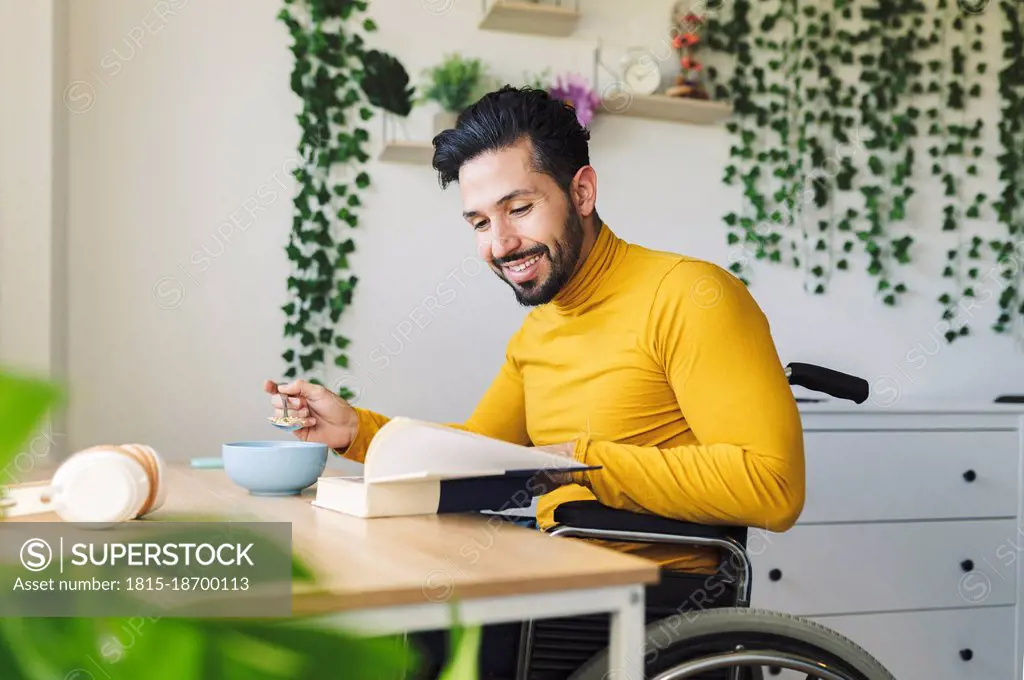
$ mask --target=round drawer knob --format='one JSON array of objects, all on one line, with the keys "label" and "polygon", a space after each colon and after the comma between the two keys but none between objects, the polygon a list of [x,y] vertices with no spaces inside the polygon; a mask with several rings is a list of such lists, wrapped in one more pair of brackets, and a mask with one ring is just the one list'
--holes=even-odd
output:
[{"label": "round drawer knob", "polygon": [[973,657],[973,651],[968,648],[966,649],[961,649],[959,653],[960,657],[963,661],[970,661]]},{"label": "round drawer knob", "polygon": [[963,478],[969,483],[975,481],[977,477],[975,470],[968,470],[963,473]]},{"label": "round drawer knob", "polygon": [[776,666],[770,666],[768,670],[769,675],[774,676],[781,675],[781,668]]},{"label": "round drawer knob", "polygon": [[965,559],[960,563],[961,569],[965,572],[969,572],[973,571],[975,566],[973,561],[969,559]]},{"label": "round drawer knob", "polygon": [[782,576],[782,570],[775,568],[769,571],[769,579],[774,582],[781,580]]}]

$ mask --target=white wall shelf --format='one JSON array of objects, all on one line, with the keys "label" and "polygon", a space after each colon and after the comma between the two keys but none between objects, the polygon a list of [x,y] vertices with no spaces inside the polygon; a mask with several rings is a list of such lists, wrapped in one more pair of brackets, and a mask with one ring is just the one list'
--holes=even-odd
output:
[{"label": "white wall shelf", "polygon": [[711,101],[662,95],[639,95],[624,94],[606,98],[599,113],[703,125],[715,124],[728,118],[732,113],[732,108],[727,104]]},{"label": "white wall shelf", "polygon": [[381,161],[420,165],[431,165],[434,151],[433,145],[428,142],[402,141],[390,141],[385,144],[379,157]]},{"label": "white wall shelf", "polygon": [[485,14],[479,26],[480,29],[508,32],[561,37],[568,36],[574,32],[580,16],[578,9],[523,1],[492,0],[489,7],[485,7]]}]

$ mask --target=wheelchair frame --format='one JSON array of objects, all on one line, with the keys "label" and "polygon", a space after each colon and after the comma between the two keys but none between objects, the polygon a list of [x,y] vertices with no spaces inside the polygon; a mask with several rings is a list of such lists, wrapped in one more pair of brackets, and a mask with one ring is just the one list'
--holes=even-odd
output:
[{"label": "wheelchair frame", "polygon": [[[572,538],[587,538],[612,541],[670,544],[695,547],[713,547],[723,550],[732,559],[736,569],[734,588],[733,607],[750,607],[753,570],[745,545],[730,533],[742,532],[745,537],[747,529],[742,527],[703,525],[643,515],[605,507],[594,501],[569,502],[556,510],[556,521],[568,510],[582,520],[581,524],[592,524],[597,515],[613,516],[620,522],[638,525],[654,523],[669,525],[680,533],[666,533],[661,531],[610,529],[573,525],[571,519],[565,518],[545,532],[551,535]],[[516,680],[529,680],[530,664],[534,638],[534,621],[523,622],[520,641]]]}]

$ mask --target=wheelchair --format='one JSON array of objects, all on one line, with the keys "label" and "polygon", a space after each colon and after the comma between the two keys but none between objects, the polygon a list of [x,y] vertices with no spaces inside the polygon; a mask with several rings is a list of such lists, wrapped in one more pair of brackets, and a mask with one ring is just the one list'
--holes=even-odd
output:
[{"label": "wheelchair", "polygon": [[[709,576],[663,571],[661,583],[647,587],[644,676],[652,680],[763,680],[768,677],[832,680],[894,680],[893,676],[867,652],[848,639],[812,621],[787,614],[750,608],[752,569],[746,549],[747,527],[701,525],[609,508],[593,500],[564,503],[555,510],[556,525],[546,531],[555,536],[613,541],[717,548],[721,557],[717,571]],[[593,615],[524,622],[521,630],[516,680],[644,680],[624,677],[608,666],[608,615]],[[785,368],[790,384],[862,404],[869,394],[865,380],[811,364],[791,363]],[[688,595],[691,603],[678,601]]]}]

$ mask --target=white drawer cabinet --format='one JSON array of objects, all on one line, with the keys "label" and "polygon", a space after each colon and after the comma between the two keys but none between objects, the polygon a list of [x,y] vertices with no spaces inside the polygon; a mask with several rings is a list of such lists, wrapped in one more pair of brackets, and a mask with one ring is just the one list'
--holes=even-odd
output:
[{"label": "white drawer cabinet", "polygon": [[1019,448],[1017,431],[903,431],[881,432],[810,432],[805,433],[805,448],[807,463],[807,497],[800,523],[885,521],[915,519],[960,519],[1002,517],[1016,517]]},{"label": "white drawer cabinet", "polygon": [[885,664],[899,680],[1024,680],[1024,611],[1018,589],[1024,563],[1024,524],[1022,520],[1022,406],[986,405],[968,407],[898,405],[891,408],[819,404],[802,406],[807,466],[807,500],[796,527],[782,534],[751,531],[749,547],[754,570],[753,606],[807,616],[853,639]]},{"label": "white drawer cabinet", "polygon": [[[1000,520],[946,523],[936,522],[797,526],[785,534],[771,536],[762,553],[750,556],[754,567],[753,589],[759,606],[804,615],[869,612],[967,606],[983,596],[973,588],[984,588],[984,605],[1014,604],[1016,597],[1016,572],[997,561],[994,548],[1015,534],[1016,520]],[[853,589],[843,584],[864,584]]]},{"label": "white drawer cabinet", "polygon": [[[844,635],[872,653],[899,680],[1000,680],[1015,677],[1014,652],[1014,607],[1008,606],[955,610],[826,617],[819,617],[814,620]],[[774,677],[784,680],[804,680],[804,675],[787,671]]]}]

